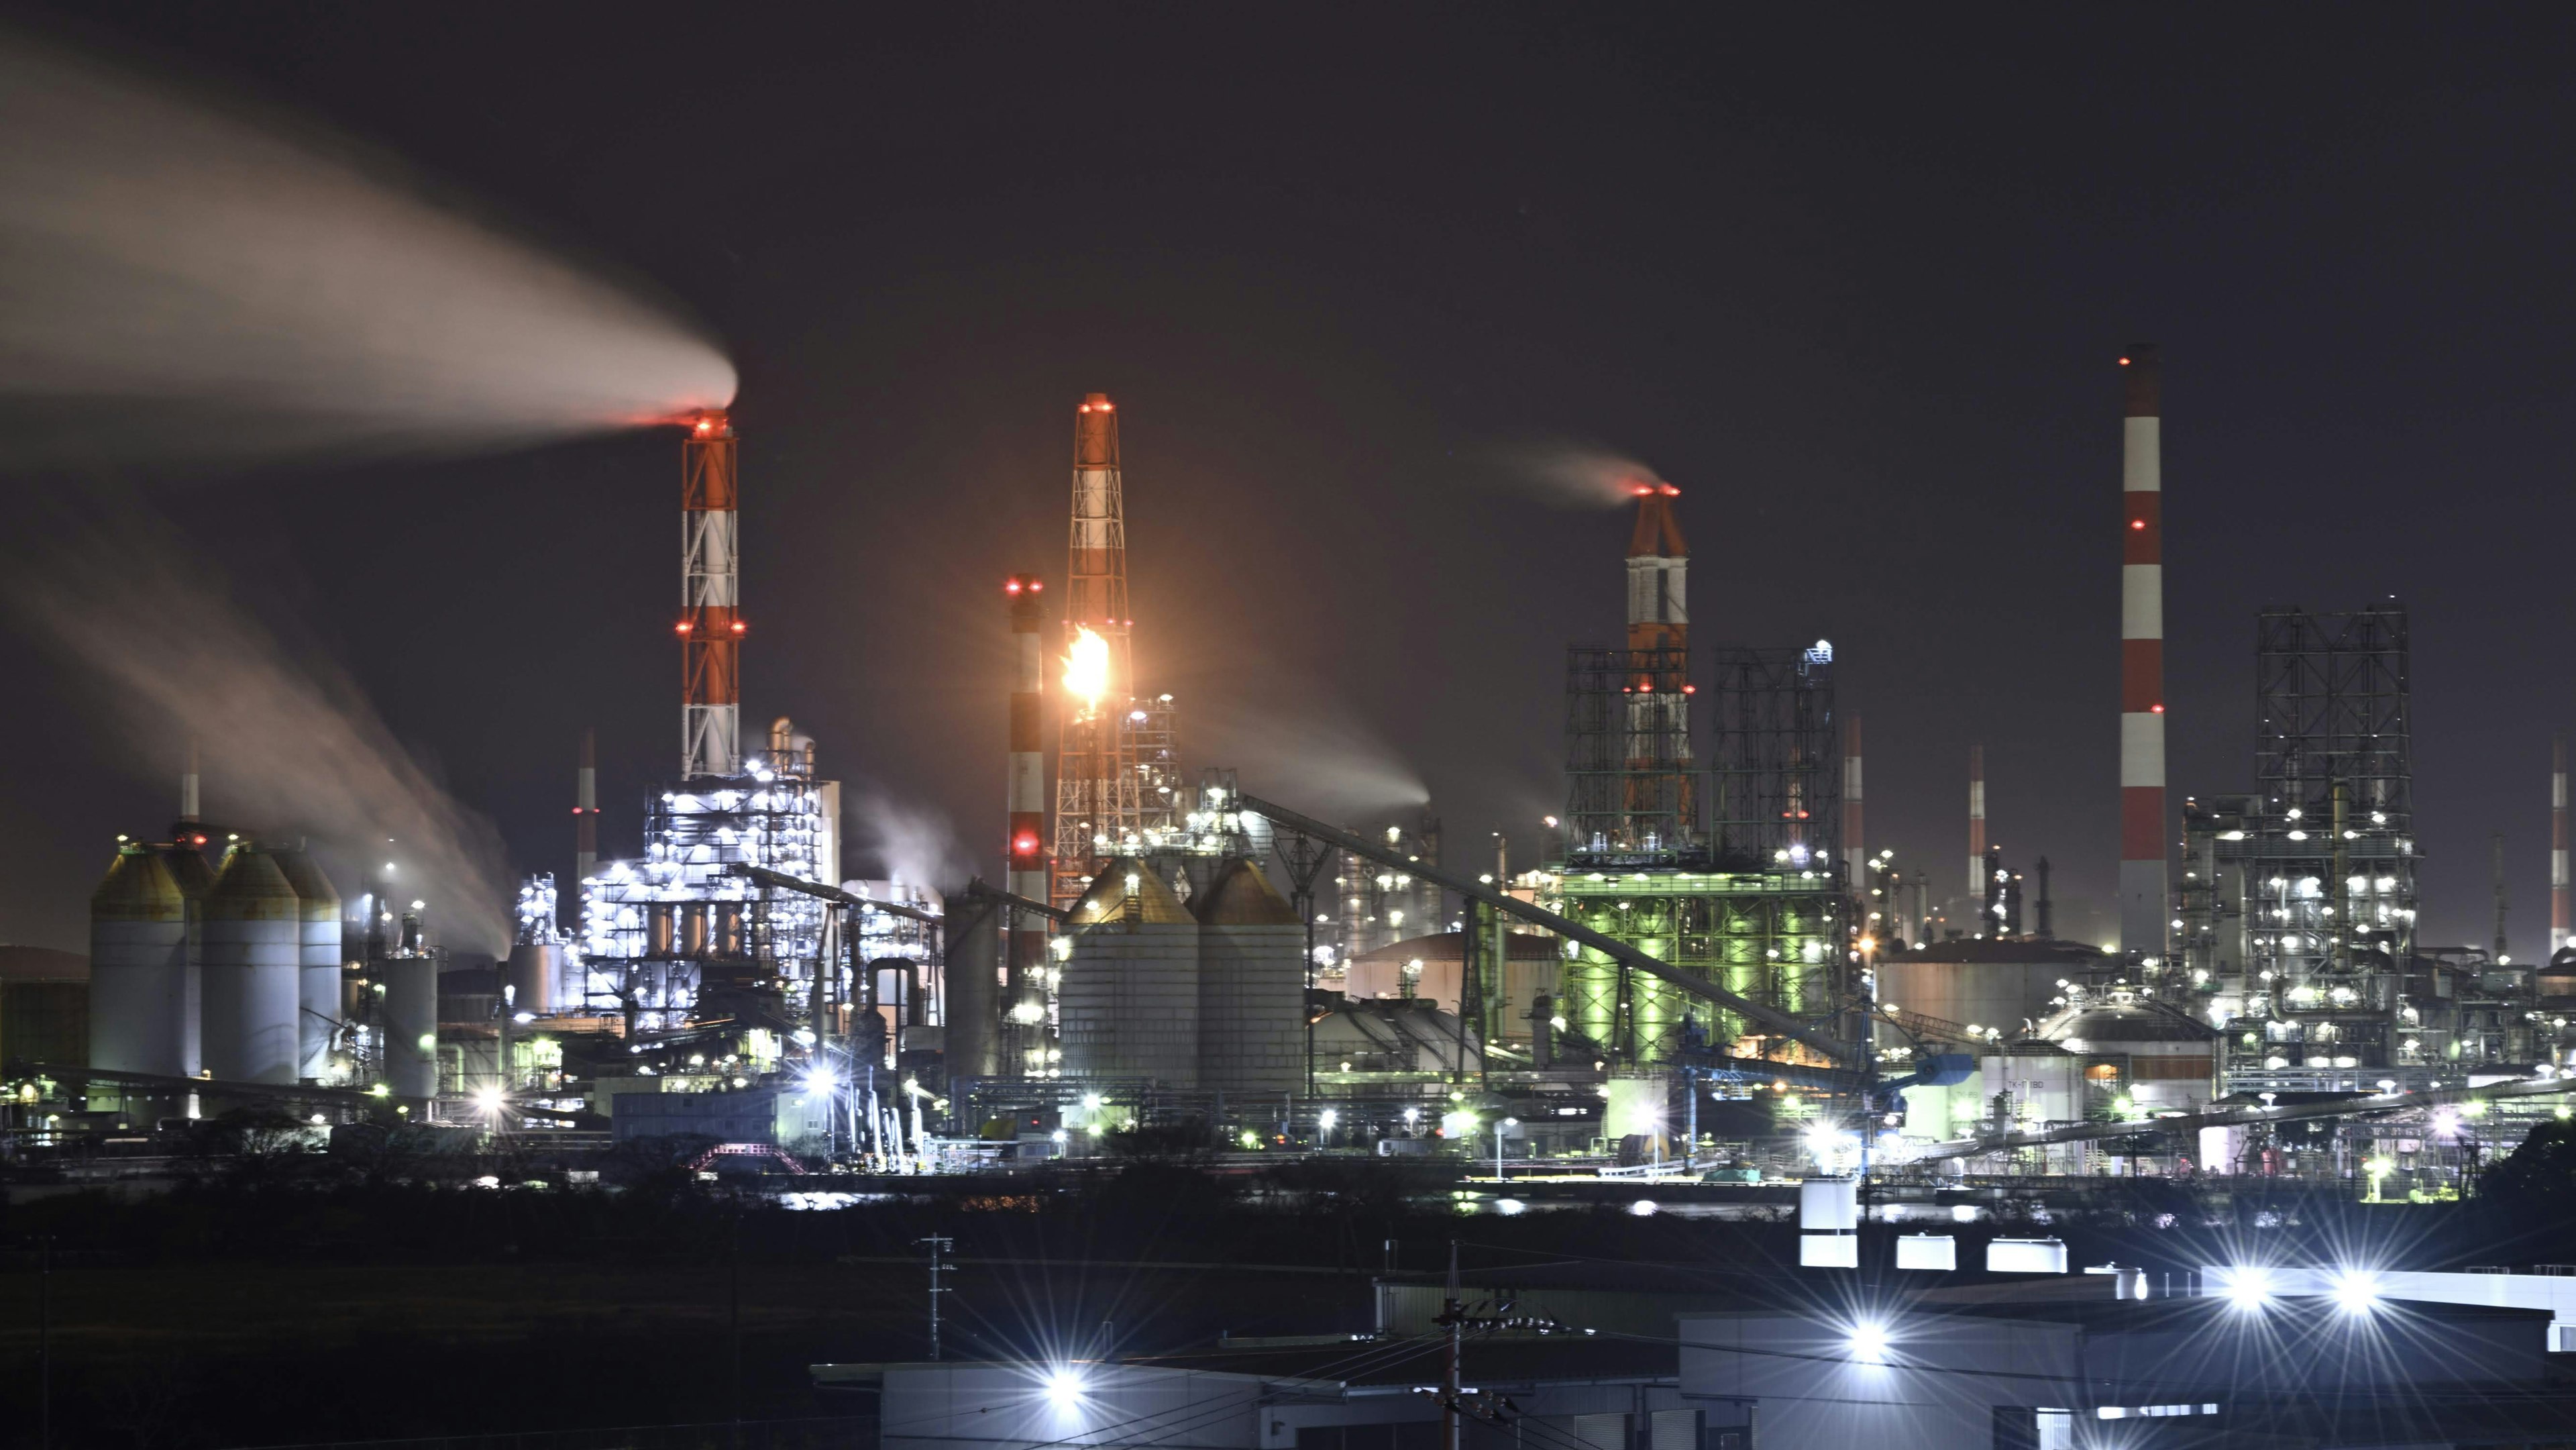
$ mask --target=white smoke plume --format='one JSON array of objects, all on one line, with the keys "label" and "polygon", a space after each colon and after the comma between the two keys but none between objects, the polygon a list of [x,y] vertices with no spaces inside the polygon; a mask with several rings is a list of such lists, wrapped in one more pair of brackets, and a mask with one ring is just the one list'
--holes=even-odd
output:
[{"label": "white smoke plume", "polygon": [[473,216],[347,140],[0,32],[0,279],[0,468],[111,463],[237,465],[273,458],[480,451],[629,426],[731,401],[736,374],[722,350],[666,310]]},{"label": "white smoke plume", "polygon": [[392,859],[404,898],[423,899],[434,935],[454,948],[506,951],[514,889],[493,824],[446,794],[398,740],[344,672],[312,654],[295,651],[236,602],[226,583],[204,570],[161,522],[137,513],[108,528],[72,525],[49,531],[40,554],[21,541],[0,569],[0,592],[23,631],[86,673],[135,761],[170,761],[180,740],[201,740],[209,815],[230,808],[233,828],[276,841],[310,834],[317,849],[346,864],[334,883],[346,901],[360,888],[350,874]]},{"label": "white smoke plume", "polygon": [[1602,446],[1564,440],[1545,440],[1499,445],[1489,450],[1490,482],[1550,507],[1566,509],[1607,509],[1630,503],[1640,485],[1661,485],[1666,481],[1652,466]]},{"label": "white smoke plume", "polygon": [[1321,708],[1325,693],[1319,689],[1292,697],[1248,704],[1239,696],[1209,692],[1210,704],[1192,709],[1190,726],[1196,758],[1236,769],[1243,790],[1290,809],[1328,820],[1355,820],[1428,803],[1431,792],[1421,776],[1390,743],[1351,713]]},{"label": "white smoke plume", "polygon": [[856,852],[855,864],[883,873],[882,877],[944,893],[965,885],[977,872],[975,857],[963,844],[952,821],[942,812],[898,799],[881,789],[854,787],[853,802],[843,806],[849,841]]}]

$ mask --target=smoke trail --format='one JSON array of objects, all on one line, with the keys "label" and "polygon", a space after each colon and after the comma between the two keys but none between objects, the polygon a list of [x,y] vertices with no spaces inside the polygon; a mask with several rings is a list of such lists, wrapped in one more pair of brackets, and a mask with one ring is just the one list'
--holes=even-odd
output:
[{"label": "smoke trail", "polygon": [[1493,483],[1551,507],[1573,509],[1612,508],[1631,502],[1639,485],[1661,485],[1664,481],[1654,467],[1600,446],[1564,440],[1548,440],[1499,445],[1489,450]]},{"label": "smoke trail", "polygon": [[974,858],[961,841],[951,820],[940,812],[898,800],[879,789],[857,787],[855,803],[845,807],[845,820],[854,820],[851,843],[888,878],[943,893],[963,885],[978,872]]},{"label": "smoke trail", "polygon": [[722,351],[662,309],[429,196],[419,183],[340,138],[278,123],[0,31],[0,298],[0,467],[113,462],[245,463],[273,457],[488,449],[607,429],[730,402],[736,378]]},{"label": "smoke trail", "polygon": [[[495,827],[445,793],[405,750],[342,670],[295,654],[235,602],[223,582],[203,572],[163,523],[141,514],[104,526],[66,526],[42,541],[20,540],[0,566],[0,592],[31,637],[91,674],[136,760],[169,761],[181,739],[202,740],[210,806],[228,802],[254,815],[239,828],[281,839],[309,832],[353,867],[394,859],[402,892],[426,900],[433,929],[451,946],[505,951],[513,887]],[[358,884],[343,873],[333,883],[349,898]]]},{"label": "smoke trail", "polygon": [[1429,786],[1388,742],[1347,713],[1324,711],[1318,705],[1322,690],[1261,704],[1235,691],[1206,691],[1211,704],[1191,710],[1190,732],[1205,745],[1192,749],[1199,759],[1236,768],[1243,790],[1285,806],[1325,818],[1351,819],[1429,802]]}]

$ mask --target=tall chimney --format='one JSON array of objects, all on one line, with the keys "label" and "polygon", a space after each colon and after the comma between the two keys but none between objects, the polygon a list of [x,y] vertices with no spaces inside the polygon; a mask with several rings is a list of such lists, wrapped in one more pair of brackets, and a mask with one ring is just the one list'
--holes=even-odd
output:
[{"label": "tall chimney", "polygon": [[[1626,636],[1629,664],[1624,703],[1627,733],[1624,755],[1630,772],[1627,806],[1637,846],[1669,820],[1676,838],[1685,838],[1696,827],[1698,812],[1692,791],[1687,594],[1688,547],[1672,508],[1680,489],[1667,482],[1641,481],[1629,485],[1639,504],[1625,562],[1627,589]],[[1678,849],[1684,839],[1660,840],[1662,849]]]},{"label": "tall chimney", "polygon": [[[201,820],[199,744],[192,736],[188,743],[185,767],[181,781],[179,822],[194,825]],[[2563,788],[2561,794],[2563,805]]]},{"label": "tall chimney", "polygon": [[[1847,720],[1844,764],[1842,833],[1849,888],[1866,902],[1870,884],[1867,869],[1867,854],[1864,842],[1862,725],[1860,715],[1855,711]],[[1882,909],[1892,922],[1895,903],[1889,901]]]},{"label": "tall chimney", "polygon": [[2163,960],[2167,955],[2169,920],[2165,795],[2165,708],[2162,696],[2161,435],[2160,371],[2156,347],[2140,344],[2121,358],[2125,381],[2123,480],[2121,678],[2121,862],[2119,884],[2122,949],[2128,956]]},{"label": "tall chimney", "polygon": [[1982,744],[1971,744],[1969,802],[1969,862],[1966,897],[1970,916],[1982,917],[1988,883],[1986,852],[1986,807]]},{"label": "tall chimney", "polygon": [[2491,835],[2491,867],[2494,917],[2491,956],[2501,964],[2508,954],[2507,924],[2508,900],[2505,871],[2506,867],[2505,836],[2500,832]]},{"label": "tall chimney", "polygon": [[2568,944],[2572,926],[2570,890],[2567,767],[2567,735],[2562,731],[2553,736],[2552,792],[2551,911],[2550,949],[2553,956]]},{"label": "tall chimney", "polygon": [[724,410],[711,410],[694,419],[683,447],[683,615],[675,627],[683,648],[683,778],[740,774],[738,646],[746,628],[738,609],[738,585],[736,437]]},{"label": "tall chimney", "polygon": [[574,894],[578,900],[580,884],[595,874],[597,855],[596,826],[598,811],[596,802],[595,729],[585,728],[581,740],[578,762],[574,813],[576,820],[576,844]]},{"label": "tall chimney", "polygon": [[[1015,655],[1015,672],[1009,704],[1007,802],[1007,890],[1030,900],[1045,901],[1049,892],[1043,746],[1044,648],[1043,580],[1036,575],[1014,574],[1005,583]],[[1023,1026],[1011,1015],[1022,1006],[1041,1003],[1047,929],[1044,917],[1014,907],[1008,916],[1008,986],[1004,1005],[1006,1041]],[[1005,1059],[1004,1071],[1019,1071],[1019,1062]]]}]

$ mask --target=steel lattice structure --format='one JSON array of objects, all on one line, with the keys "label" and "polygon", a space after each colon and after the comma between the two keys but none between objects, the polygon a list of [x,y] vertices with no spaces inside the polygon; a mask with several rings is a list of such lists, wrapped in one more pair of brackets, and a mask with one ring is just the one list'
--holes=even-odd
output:
[{"label": "steel lattice structure", "polygon": [[1723,647],[1716,651],[1712,759],[1712,844],[1717,864],[1738,869],[1839,869],[1840,778],[1831,645],[1823,641],[1806,648]]}]

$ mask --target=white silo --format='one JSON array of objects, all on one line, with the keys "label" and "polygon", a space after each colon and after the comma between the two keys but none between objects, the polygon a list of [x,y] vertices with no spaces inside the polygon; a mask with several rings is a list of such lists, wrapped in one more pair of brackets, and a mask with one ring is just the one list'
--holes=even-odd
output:
[{"label": "white silo", "polygon": [[343,942],[339,898],[327,877],[307,853],[300,850],[280,850],[274,857],[299,901],[298,1077],[318,1081],[329,1071],[331,1046],[342,1019]]},{"label": "white silo", "polygon": [[153,847],[129,843],[120,849],[91,902],[89,1013],[89,1064],[93,1069],[189,1077],[199,1068],[192,1010],[194,965],[189,952],[188,902],[168,864]]},{"label": "white silo", "polygon": [[1067,1077],[1152,1080],[1167,1089],[1193,1089],[1198,1085],[1199,925],[1166,883],[1133,857],[1109,861],[1073,909],[1069,927],[1071,944],[1060,982],[1060,1023],[1064,1073]]},{"label": "white silo", "polygon": [[1199,1085],[1231,1093],[1271,1094],[1301,1090],[1306,1076],[1306,981],[1304,931],[1293,908],[1252,861],[1238,857],[1223,864],[1209,888],[1194,903],[1200,923],[1199,1023]]},{"label": "white silo", "polygon": [[299,1071],[298,1024],[301,1001],[301,909],[297,895],[271,851],[246,841],[230,849],[206,902],[202,951],[204,1068],[215,1081],[292,1085]]}]

